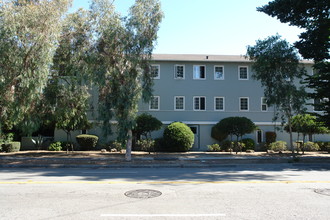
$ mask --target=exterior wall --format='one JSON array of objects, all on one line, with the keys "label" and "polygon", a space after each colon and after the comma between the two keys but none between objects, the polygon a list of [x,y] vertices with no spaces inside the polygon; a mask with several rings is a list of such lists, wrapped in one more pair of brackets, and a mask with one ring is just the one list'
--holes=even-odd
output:
[{"label": "exterior wall", "polygon": [[[153,64],[159,67],[159,76],[154,81],[154,96],[159,96],[160,101],[159,106],[159,110],[149,110],[149,103],[139,103],[139,114],[144,113],[149,113],[163,122],[164,127],[174,121],[181,121],[191,127],[194,127],[196,140],[194,145],[193,150],[207,150],[207,145],[217,142],[211,136],[211,132],[212,126],[224,118],[235,116],[246,117],[252,120],[262,131],[264,142],[265,140],[265,131],[274,131],[274,125],[272,121],[274,114],[273,108],[268,107],[267,111],[262,111],[261,104],[264,93],[260,83],[252,78],[252,73],[251,62],[241,58],[227,61],[223,60],[211,60],[205,59],[188,60],[180,59],[165,60],[155,58]],[[92,96],[91,101],[92,107],[89,113],[89,118],[95,121],[97,118],[97,109],[98,97],[97,88],[90,91]],[[194,97],[199,96],[206,97],[205,110],[198,111],[194,110]],[[201,65],[205,66],[205,79],[194,79],[194,73],[193,69],[195,65]],[[98,135],[103,143],[115,139],[115,135],[107,138],[103,138],[100,126],[96,126],[87,133]],[[224,97],[224,111],[215,111],[214,100],[215,97]],[[222,66],[224,73],[224,80],[215,80],[214,75],[214,70],[215,66]],[[184,65],[184,79],[175,79],[175,65]],[[184,110],[175,110],[175,96],[184,96]],[[249,101],[249,111],[240,111],[240,97],[247,97]],[[248,80],[239,80],[239,67],[247,67],[248,71]],[[289,136],[284,132],[277,132],[278,140],[289,141]],[[163,129],[152,133],[153,138],[161,137],[163,134]],[[304,64],[308,74],[312,74],[312,65],[309,63]],[[329,135],[318,135],[316,140],[330,140]],[[65,139],[65,135],[57,132],[55,139],[60,140]],[[256,140],[256,133],[254,132],[245,136]],[[312,107],[307,105],[308,111],[312,111]],[[308,103],[313,103],[310,99]]]}]

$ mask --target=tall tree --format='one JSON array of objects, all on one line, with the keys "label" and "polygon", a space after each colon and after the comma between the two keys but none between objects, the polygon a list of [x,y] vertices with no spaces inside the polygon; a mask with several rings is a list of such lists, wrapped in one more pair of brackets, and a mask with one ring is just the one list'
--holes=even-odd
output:
[{"label": "tall tree", "polygon": [[93,0],[91,10],[97,32],[96,55],[97,53],[96,79],[98,80],[99,92],[99,110],[106,133],[110,132],[110,120],[114,117],[117,121],[118,138],[124,144],[126,140],[126,160],[131,161],[132,135],[132,130],[135,124],[135,119],[138,108],[138,103],[141,98],[146,102],[150,99],[152,92],[152,77],[150,71],[150,61],[155,42],[157,38],[157,33],[163,14],[160,8],[160,4],[158,0],[136,0],[134,5],[130,8],[128,17],[122,18],[115,12],[112,4],[107,0]]},{"label": "tall tree", "polygon": [[294,0],[296,1],[288,0],[273,0],[264,6],[257,8],[258,11],[263,12],[273,17],[277,17],[281,22],[288,23],[291,25],[302,28],[306,31],[300,34],[300,41],[296,42],[295,45],[299,50],[300,54],[306,59],[313,59],[315,62],[314,69],[316,70],[313,75],[306,78],[309,85],[314,91],[311,95],[311,97],[317,100],[322,100],[313,106],[325,113],[319,115],[319,118],[324,121],[326,126],[330,129],[330,64],[328,61],[330,57],[329,51],[330,43],[329,39],[330,33],[330,19],[329,15],[330,11],[330,4],[328,0]]},{"label": "tall tree", "polygon": [[257,40],[255,46],[248,46],[247,53],[248,58],[254,61],[252,68],[254,71],[253,78],[259,80],[264,88],[264,92],[266,99],[268,105],[276,105],[277,115],[282,117],[282,120],[286,120],[288,124],[290,137],[290,144],[292,152],[294,155],[294,150],[292,142],[292,116],[303,111],[306,98],[306,93],[302,85],[296,85],[297,80],[300,80],[305,74],[304,68],[299,65],[299,56],[295,48],[286,41],[281,39],[279,35],[275,36],[271,36],[264,40]]},{"label": "tall tree", "polygon": [[25,1],[3,0],[0,3],[0,95],[0,132],[3,127],[8,128],[24,119],[38,103],[49,74],[50,66],[58,40],[63,16],[72,2],[69,0]]}]

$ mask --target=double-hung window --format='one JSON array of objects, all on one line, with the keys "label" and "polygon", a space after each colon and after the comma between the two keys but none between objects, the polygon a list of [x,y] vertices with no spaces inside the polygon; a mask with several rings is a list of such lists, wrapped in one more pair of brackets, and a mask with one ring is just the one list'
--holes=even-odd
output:
[{"label": "double-hung window", "polygon": [[264,112],[268,110],[268,107],[266,102],[266,98],[264,97],[262,97],[261,100],[261,111],[265,111]]},{"label": "double-hung window", "polygon": [[151,75],[153,79],[160,79],[160,65],[151,65]]},{"label": "double-hung window", "polygon": [[240,101],[239,106],[240,111],[249,111],[249,98],[247,97],[240,97]]},{"label": "double-hung window", "polygon": [[175,96],[174,99],[174,110],[181,111],[185,109],[185,97],[183,96]]},{"label": "double-hung window", "polygon": [[248,80],[249,76],[248,78],[248,67],[246,66],[239,66],[238,70],[239,80]]},{"label": "double-hung window", "polygon": [[174,74],[174,78],[177,79],[184,79],[185,77],[185,66],[183,65],[175,65]]},{"label": "double-hung window", "polygon": [[214,97],[214,110],[217,111],[224,111],[224,107],[225,103],[224,97]]},{"label": "double-hung window", "polygon": [[224,80],[224,67],[222,66],[214,66],[214,79],[217,80]]},{"label": "double-hung window", "polygon": [[197,111],[202,111],[206,110],[206,98],[203,96],[198,96],[194,97],[194,110]]},{"label": "double-hung window", "polygon": [[160,97],[158,96],[155,96],[151,97],[151,99],[149,105],[149,110],[159,110],[160,108]]},{"label": "double-hung window", "polygon": [[206,79],[206,69],[204,65],[194,65],[193,68],[193,79]]}]

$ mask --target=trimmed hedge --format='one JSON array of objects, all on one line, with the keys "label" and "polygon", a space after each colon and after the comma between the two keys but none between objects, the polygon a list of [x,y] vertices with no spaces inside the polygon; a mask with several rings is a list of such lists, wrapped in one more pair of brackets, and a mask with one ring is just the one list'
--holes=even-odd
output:
[{"label": "trimmed hedge", "polygon": [[94,135],[83,134],[81,135],[76,136],[76,139],[78,143],[81,148],[81,150],[94,150],[97,144],[98,140],[98,136]]},{"label": "trimmed hedge", "polygon": [[171,124],[164,130],[164,133],[163,138],[164,142],[166,151],[179,152],[185,152],[190,150],[191,149],[194,142],[194,135],[190,128],[185,124],[180,122],[175,122]]},{"label": "trimmed hedge", "polygon": [[19,142],[8,142],[10,143],[2,144],[2,151],[9,153],[12,152],[16,152],[20,151],[21,145],[21,143]]}]

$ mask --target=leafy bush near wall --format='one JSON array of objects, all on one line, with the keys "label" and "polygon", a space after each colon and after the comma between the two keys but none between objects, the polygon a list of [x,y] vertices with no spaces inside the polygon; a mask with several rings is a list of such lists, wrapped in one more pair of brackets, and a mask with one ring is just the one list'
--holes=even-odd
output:
[{"label": "leafy bush near wall", "polygon": [[210,152],[220,152],[221,150],[221,149],[219,145],[220,144],[213,144],[211,145],[207,145],[209,153]]},{"label": "leafy bush near wall", "polygon": [[138,140],[136,144],[141,150],[145,151],[151,153],[149,152],[154,151],[155,141],[150,139],[141,139],[143,140]]},{"label": "leafy bush near wall", "polygon": [[81,148],[81,150],[90,150],[95,149],[96,146],[98,141],[98,137],[95,135],[81,134],[83,135],[80,135],[76,136],[76,139]]},{"label": "leafy bush near wall", "polygon": [[330,142],[316,142],[319,146],[321,151],[326,151],[330,152]]},{"label": "leafy bush near wall", "polygon": [[277,151],[283,151],[287,150],[287,143],[284,141],[277,141],[270,144],[270,150]]},{"label": "leafy bush near wall", "polygon": [[9,153],[12,152],[16,152],[20,151],[21,143],[19,142],[10,142],[8,143],[2,144],[2,151]]},{"label": "leafy bush near wall", "polygon": [[49,151],[61,151],[62,150],[62,146],[61,142],[53,142],[55,143],[51,143],[48,148]]},{"label": "leafy bush near wall", "polygon": [[171,124],[164,130],[164,136],[163,134],[164,142],[167,151],[180,152],[185,152],[190,150],[191,149],[194,142],[194,135],[190,128],[185,124],[180,122],[175,122]]},{"label": "leafy bush near wall", "polygon": [[241,143],[242,141],[245,145],[244,149],[242,150],[255,150],[255,141],[253,139],[249,138],[244,138],[246,139],[242,139]]},{"label": "leafy bush near wall", "polygon": [[221,149],[227,151],[229,151],[233,148],[234,142],[233,142],[229,140],[226,140],[222,142],[221,145]]},{"label": "leafy bush near wall", "polygon": [[306,142],[305,144],[304,142],[303,149],[301,150],[306,151],[319,151],[320,149],[319,145],[317,143],[311,142]]},{"label": "leafy bush near wall", "polygon": [[270,131],[266,131],[268,132],[265,132],[266,140],[266,144],[270,145],[271,143],[276,142],[276,136],[277,136],[275,132]]}]

